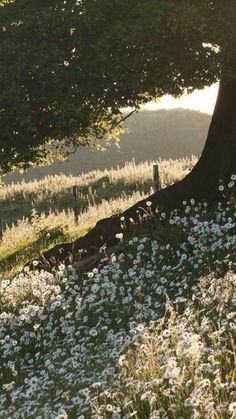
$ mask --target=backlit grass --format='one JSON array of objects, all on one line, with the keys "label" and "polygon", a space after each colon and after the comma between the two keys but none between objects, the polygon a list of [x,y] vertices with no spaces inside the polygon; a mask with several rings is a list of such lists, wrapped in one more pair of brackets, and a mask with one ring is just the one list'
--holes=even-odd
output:
[{"label": "backlit grass", "polygon": [[[18,271],[20,267],[33,258],[37,258],[42,252],[62,241],[71,241],[85,234],[95,225],[98,220],[123,211],[152,192],[152,165],[149,161],[136,166],[133,162],[127,164],[122,168],[109,171],[94,171],[77,177],[64,175],[52,177],[47,177],[43,180],[26,183],[24,182],[6,187],[0,190],[0,205],[2,210],[3,218],[7,224],[5,227],[0,245],[0,270],[9,278]],[[160,166],[161,183],[163,187],[181,179],[192,167],[197,158],[161,161]],[[78,196],[79,216],[78,225],[74,224],[73,201],[72,188],[74,184],[78,186]]]},{"label": "backlit grass", "polygon": [[[67,268],[62,264],[54,275],[37,269],[37,263],[33,272],[25,270],[10,281],[2,278],[0,293],[0,361],[0,418],[17,418],[144,419],[185,418],[233,419],[236,415],[235,391],[235,372],[236,234],[236,222],[235,199],[233,198],[209,210],[206,204],[195,206],[194,201],[186,203],[184,214],[173,213],[169,220],[163,215],[159,221],[163,233],[160,238],[157,231],[148,229],[124,241],[120,251],[91,271],[80,276],[73,265]],[[234,175],[228,187],[232,191],[236,177]]]}]

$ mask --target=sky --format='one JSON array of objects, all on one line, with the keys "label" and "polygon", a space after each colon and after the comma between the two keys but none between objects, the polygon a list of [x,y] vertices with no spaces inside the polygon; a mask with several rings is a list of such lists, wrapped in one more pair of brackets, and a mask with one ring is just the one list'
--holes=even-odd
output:
[{"label": "sky", "polygon": [[169,109],[178,108],[191,109],[199,111],[205,113],[212,114],[213,112],[217,94],[218,84],[213,84],[213,85],[202,90],[196,90],[191,94],[182,96],[178,100],[170,96],[165,96],[161,99],[159,103],[150,103],[144,106],[145,109],[153,110],[158,109]]}]

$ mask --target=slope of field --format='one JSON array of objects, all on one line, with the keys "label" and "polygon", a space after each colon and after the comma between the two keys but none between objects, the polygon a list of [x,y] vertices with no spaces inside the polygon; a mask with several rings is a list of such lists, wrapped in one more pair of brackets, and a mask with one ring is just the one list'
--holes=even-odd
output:
[{"label": "slope of field", "polygon": [[81,149],[70,157],[68,162],[59,163],[55,163],[49,167],[32,169],[28,170],[26,174],[14,174],[4,177],[4,182],[8,184],[14,182],[25,180],[41,179],[48,175],[71,174],[77,176],[83,172],[87,172],[96,169],[102,170],[114,168],[118,165],[123,166],[125,162],[134,159],[136,164],[148,160],[169,159],[176,159],[185,157],[189,157],[193,154],[198,156],[202,151],[210,121],[210,116],[199,112],[181,109],[175,110],[143,111],[130,117],[125,123],[129,131],[121,136],[119,150],[115,145],[111,145],[105,152],[93,152],[89,150]]},{"label": "slope of field", "polygon": [[[207,204],[195,205],[193,200],[187,203],[183,214],[174,213],[168,220],[164,213],[156,224],[146,224],[139,234],[126,238],[119,253],[103,261],[101,265],[81,276],[72,265],[66,268],[63,264],[52,274],[42,271],[29,272],[25,270],[10,281],[3,277],[0,286],[0,418],[5,419],[11,418],[94,419],[172,419],[181,418],[232,419],[236,417],[235,350],[236,254],[236,223],[235,198],[229,195],[226,205],[219,204],[214,208],[208,208]],[[236,178],[236,174],[223,194],[232,192]]]},{"label": "slope of field", "polygon": [[[5,226],[2,239],[0,243],[0,269],[10,276],[29,260],[38,256],[41,251],[45,250],[62,241],[70,241],[83,235],[100,219],[110,216],[114,213],[119,213],[143,198],[152,192],[152,162],[146,162],[136,165],[131,161],[122,168],[114,170],[94,171],[77,177],[71,176],[49,176],[39,181],[17,183],[5,187],[0,190],[0,203],[3,221]],[[186,175],[196,162],[196,158],[192,157],[191,159],[169,160],[159,161],[160,173],[162,188],[178,180]],[[72,185],[77,185],[79,191],[78,196],[79,216],[78,225],[74,224],[73,208],[74,204],[72,192]]]}]

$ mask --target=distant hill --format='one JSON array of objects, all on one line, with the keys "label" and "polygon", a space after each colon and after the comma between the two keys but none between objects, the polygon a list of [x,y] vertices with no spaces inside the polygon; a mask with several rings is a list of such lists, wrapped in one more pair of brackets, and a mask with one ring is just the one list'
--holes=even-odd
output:
[{"label": "distant hill", "polygon": [[30,169],[24,174],[14,173],[3,178],[5,184],[25,180],[27,181],[42,178],[48,174],[53,175],[63,173],[77,175],[95,169],[104,169],[124,165],[125,162],[134,159],[136,163],[148,160],[157,160],[160,158],[178,158],[200,154],[204,144],[211,117],[208,115],[195,111],[180,109],[172,110],[143,111],[130,117],[125,124],[129,131],[121,136],[119,149],[113,144],[105,152],[94,152],[88,149],[80,149],[65,162],[56,162],[50,166],[40,168]]}]

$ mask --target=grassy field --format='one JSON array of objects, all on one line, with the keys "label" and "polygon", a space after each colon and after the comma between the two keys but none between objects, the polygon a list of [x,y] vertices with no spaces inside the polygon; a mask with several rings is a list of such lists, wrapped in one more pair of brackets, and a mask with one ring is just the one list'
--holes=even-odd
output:
[{"label": "grassy field", "polygon": [[112,142],[105,152],[94,152],[89,148],[80,148],[74,153],[64,162],[56,162],[49,166],[28,169],[26,173],[20,174],[17,171],[4,177],[4,182],[9,183],[25,180],[28,181],[36,179],[41,179],[49,175],[61,175],[59,173],[79,175],[83,172],[88,172],[96,168],[101,170],[110,169],[117,166],[123,167],[126,161],[130,161],[134,158],[136,163],[157,159],[176,159],[184,156],[199,155],[202,151],[209,127],[211,116],[193,110],[175,109],[165,110],[141,111],[127,119],[124,124],[128,131],[120,136],[119,148]]},{"label": "grassy field", "polygon": [[[32,273],[26,269],[10,279],[3,273],[0,285],[0,417],[4,419],[14,418],[97,419],[232,419],[236,417],[236,369],[235,314],[236,292],[236,224],[235,197],[231,194],[223,207],[220,203],[210,210],[206,204],[196,206],[193,200],[187,203],[183,215],[174,213],[167,220],[164,213],[157,224],[147,223],[134,235],[123,241],[120,251],[89,272],[80,275],[73,266],[65,267],[62,263],[54,274],[35,269]],[[58,227],[62,221],[62,216],[51,211],[48,215],[33,215],[33,220],[23,220],[5,232],[2,249],[11,241],[24,236],[26,249],[30,238],[38,247],[36,237],[44,236],[43,223],[52,229],[52,220],[57,219],[54,225]],[[94,208],[93,214],[105,215],[124,203],[124,207],[140,196],[140,192],[127,193],[115,198],[112,209],[110,202],[104,210],[105,202],[89,206],[80,216],[83,221],[96,222],[85,214]],[[182,176],[185,170],[189,170],[191,164],[182,166],[182,173],[172,161],[170,167]],[[227,193],[232,192],[235,187],[236,174],[227,187]],[[133,167],[133,174],[129,177],[134,180],[134,173],[140,174],[141,170]],[[150,165],[148,169],[147,180],[151,181]],[[71,227],[71,237],[79,231]],[[170,183],[174,180],[169,176]]]},{"label": "grassy field", "polygon": [[[152,192],[152,162],[147,162],[137,165],[132,162],[126,164],[123,168],[119,168],[108,171],[93,171],[77,177],[71,176],[63,176],[47,177],[42,180],[27,183],[23,182],[4,187],[0,191],[0,206],[6,226],[0,245],[0,270],[8,277],[16,273],[18,269],[28,261],[39,255],[43,251],[62,241],[70,241],[84,234],[95,225],[96,221],[122,211]],[[195,156],[190,159],[164,160],[159,162],[162,187],[166,186],[180,179],[189,171],[196,161]],[[78,188],[79,221],[77,226],[74,225],[74,217],[73,210],[74,202],[72,188],[76,184]]]}]

